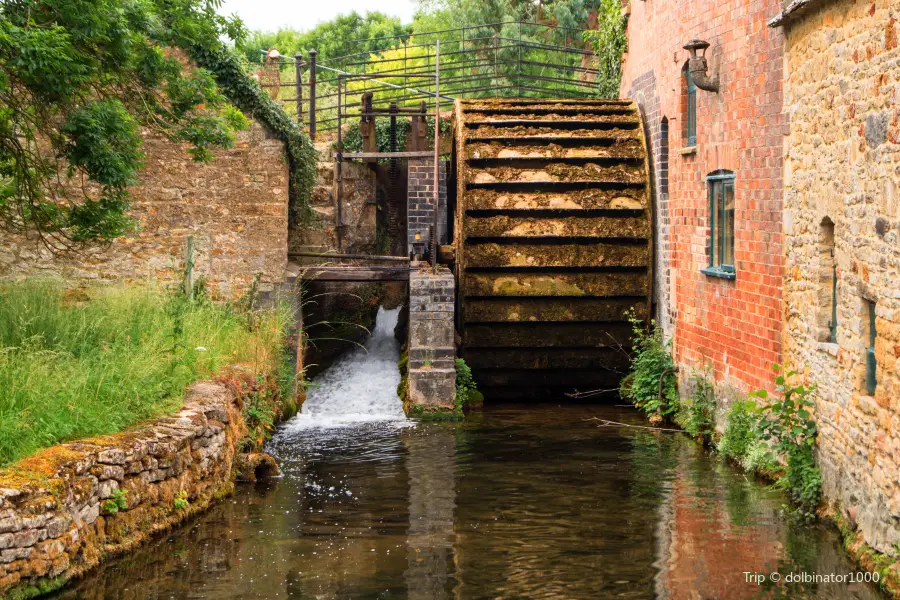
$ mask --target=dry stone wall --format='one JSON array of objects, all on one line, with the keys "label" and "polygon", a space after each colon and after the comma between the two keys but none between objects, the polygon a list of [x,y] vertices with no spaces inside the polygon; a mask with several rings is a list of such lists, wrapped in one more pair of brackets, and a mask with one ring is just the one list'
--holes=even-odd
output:
[{"label": "dry stone wall", "polygon": [[[896,41],[900,6],[896,1],[854,2],[844,0],[814,3],[784,26],[787,48],[785,95],[785,114],[790,133],[785,142],[785,236],[787,261],[784,345],[785,360],[818,387],[816,415],[820,430],[819,444],[825,496],[862,532],[868,544],[883,552],[893,552],[900,539],[900,199],[897,188],[900,183],[900,50]],[[869,304],[875,305],[875,346],[877,386],[873,395],[866,387],[866,349],[870,345]],[[836,340],[831,339],[833,264],[837,265]]]},{"label": "dry stone wall", "polygon": [[194,163],[184,147],[149,131],[143,133],[144,168],[139,174],[139,182],[131,189],[132,205],[130,213],[137,221],[137,231],[106,245],[63,256],[54,256],[37,237],[1,232],[0,237],[0,278],[18,278],[35,275],[96,282],[124,281],[137,282],[152,280],[166,284],[180,281],[189,237],[193,237],[195,278],[203,277],[212,291],[220,297],[233,297],[245,291],[258,274],[264,284],[281,282],[287,262],[288,208],[288,166],[283,142],[268,135],[261,125],[255,122],[247,131],[240,132],[233,148],[216,151],[214,160],[206,164]]},{"label": "dry stone wall", "polygon": [[238,453],[238,442],[246,432],[237,398],[230,388],[220,383],[200,382],[188,388],[182,409],[176,416],[156,420],[130,432],[78,441],[49,448],[0,471],[0,596],[29,596],[53,587],[92,568],[107,557],[126,550],[146,540],[153,533],[170,527],[232,490]]}]

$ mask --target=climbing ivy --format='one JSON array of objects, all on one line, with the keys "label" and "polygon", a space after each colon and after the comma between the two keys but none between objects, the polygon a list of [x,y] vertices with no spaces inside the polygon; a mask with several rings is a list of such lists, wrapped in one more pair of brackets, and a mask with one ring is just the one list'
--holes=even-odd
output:
[{"label": "climbing ivy", "polygon": [[251,78],[242,70],[240,56],[222,44],[212,45],[184,44],[195,63],[214,74],[218,84],[227,98],[238,108],[263,124],[265,128],[285,143],[289,161],[290,173],[290,225],[307,224],[312,215],[309,199],[316,177],[317,153],[311,141],[300,129],[296,122]]},{"label": "climbing ivy", "polygon": [[626,19],[622,12],[622,5],[621,0],[600,0],[597,12],[597,28],[583,33],[585,41],[591,43],[594,47],[597,59],[598,79],[598,96],[612,98],[618,97],[621,80],[622,57],[627,48]]}]

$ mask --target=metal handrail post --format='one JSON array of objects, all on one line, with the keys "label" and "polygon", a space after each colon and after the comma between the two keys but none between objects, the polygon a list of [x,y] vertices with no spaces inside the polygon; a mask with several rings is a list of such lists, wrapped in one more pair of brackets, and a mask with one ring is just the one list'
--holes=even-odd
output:
[{"label": "metal handrail post", "polygon": [[297,120],[298,126],[302,128],[303,122],[303,115],[302,98],[303,94],[302,89],[302,53],[298,52],[295,55],[295,73],[296,79],[295,83],[297,108]]},{"label": "metal handrail post", "polygon": [[313,49],[309,51],[310,63],[310,84],[309,129],[309,134],[312,141],[316,141],[316,91],[317,69],[316,61],[317,57],[317,51]]},{"label": "metal handrail post", "polygon": [[440,60],[440,40],[436,40],[435,65],[435,120],[434,143],[434,179],[433,183],[434,197],[434,207],[433,224],[431,234],[431,265],[436,273],[437,268],[437,255],[438,247],[437,238],[439,235],[439,191],[440,187],[439,172],[439,143],[440,121],[440,74],[439,70]]}]

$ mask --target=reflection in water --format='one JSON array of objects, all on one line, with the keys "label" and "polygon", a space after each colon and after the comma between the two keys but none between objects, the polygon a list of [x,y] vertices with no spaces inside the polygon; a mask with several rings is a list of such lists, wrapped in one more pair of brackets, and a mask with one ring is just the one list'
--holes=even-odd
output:
[{"label": "reflection in water", "polygon": [[730,468],[679,434],[653,434],[632,428],[597,427],[591,416],[641,425],[641,417],[627,408],[521,406],[490,409],[461,424],[364,423],[335,429],[286,429],[270,446],[286,473],[281,480],[244,488],[189,525],[124,558],[108,563],[58,594],[58,598],[193,599],[319,598],[426,599],[523,598],[730,599],[757,598],[879,599],[872,587],[839,585],[758,587],[746,582],[744,571],[841,573],[854,570],[840,549],[836,535],[826,529],[791,525],[779,513],[782,497]]},{"label": "reflection in water", "polygon": [[407,557],[408,565],[404,575],[407,584],[408,598],[415,600],[425,600],[449,597],[447,592],[453,567],[453,548],[455,544],[454,521],[456,493],[456,439],[452,428],[436,427],[429,431],[415,431],[405,437],[407,456],[406,463],[409,480],[409,522],[407,542]]}]

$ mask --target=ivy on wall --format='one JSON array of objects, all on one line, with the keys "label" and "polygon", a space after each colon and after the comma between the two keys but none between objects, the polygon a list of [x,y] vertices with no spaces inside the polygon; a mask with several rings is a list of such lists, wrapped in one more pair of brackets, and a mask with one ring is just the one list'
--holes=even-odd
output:
[{"label": "ivy on wall", "polygon": [[308,136],[303,133],[295,121],[253,80],[242,69],[239,55],[223,46],[212,48],[193,44],[187,50],[196,63],[214,74],[217,82],[227,98],[240,110],[262,123],[265,128],[285,143],[290,168],[289,205],[289,226],[308,224],[313,214],[309,201],[316,178],[317,152]]},{"label": "ivy on wall", "polygon": [[622,58],[627,49],[627,43],[626,18],[623,13],[621,0],[601,0],[598,5],[597,14],[598,23],[597,29],[583,32],[584,40],[592,44],[596,55],[598,74],[598,96],[605,98],[618,98],[621,79]]}]

